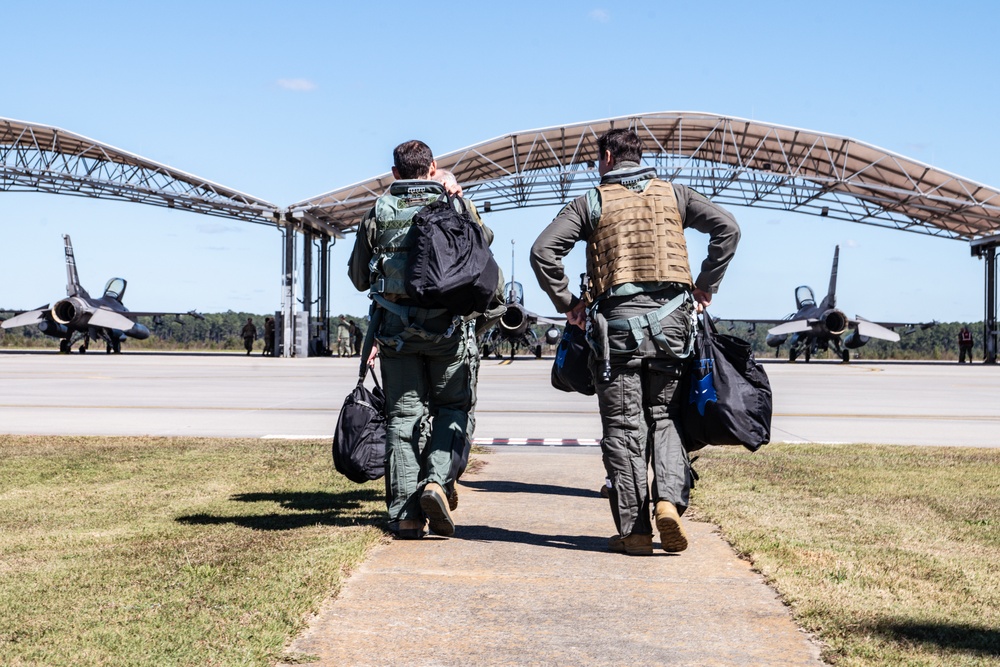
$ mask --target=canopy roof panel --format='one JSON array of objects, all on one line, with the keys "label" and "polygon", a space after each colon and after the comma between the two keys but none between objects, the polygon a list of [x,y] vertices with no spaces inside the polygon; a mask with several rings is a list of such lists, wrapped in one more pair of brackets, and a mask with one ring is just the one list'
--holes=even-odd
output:
[{"label": "canopy roof panel", "polygon": [[0,117],[0,191],[31,191],[129,201],[180,209],[252,222],[275,224],[279,209],[274,204],[114,147],[59,128]]},{"label": "canopy roof panel", "polygon": [[[453,171],[468,196],[474,197],[482,209],[495,211],[527,206],[564,205],[597,183],[597,138],[607,130],[618,127],[633,128],[645,142],[644,163],[656,167],[662,178],[692,187],[718,203],[781,209],[957,239],[971,240],[1000,232],[1000,191],[903,156],[853,139],[756,121],[699,112],[664,112],[622,117],[513,133],[437,157],[438,166]],[[293,204],[289,210],[327,223],[343,231],[352,230],[394,178],[388,173]]]}]

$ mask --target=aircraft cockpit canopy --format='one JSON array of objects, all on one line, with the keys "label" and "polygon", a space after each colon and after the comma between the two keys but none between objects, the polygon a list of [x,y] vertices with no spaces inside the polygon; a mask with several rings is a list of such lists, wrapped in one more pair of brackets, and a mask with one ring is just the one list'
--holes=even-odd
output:
[{"label": "aircraft cockpit canopy", "polygon": [[803,285],[796,288],[795,293],[795,297],[798,310],[806,306],[814,306],[816,302],[812,289],[808,286]]},{"label": "aircraft cockpit canopy", "polygon": [[523,287],[519,281],[507,282],[504,289],[506,302],[509,303],[515,303],[523,305]]},{"label": "aircraft cockpit canopy", "polygon": [[122,278],[115,277],[110,279],[105,286],[104,296],[112,298],[121,302],[128,282]]}]

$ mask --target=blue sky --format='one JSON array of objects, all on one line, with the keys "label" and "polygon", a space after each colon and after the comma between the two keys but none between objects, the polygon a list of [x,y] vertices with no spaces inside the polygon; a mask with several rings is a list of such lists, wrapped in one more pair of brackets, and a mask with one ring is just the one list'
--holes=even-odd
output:
[{"label": "blue sky", "polygon": [[[418,137],[440,154],[515,131],[646,112],[696,110],[846,135],[992,186],[1000,186],[1000,138],[993,129],[999,56],[993,44],[1000,11],[994,3],[757,2],[665,3],[506,2],[485,6],[469,3],[177,2],[18,2],[5,9],[7,63],[0,91],[0,116],[55,125],[283,205],[388,171],[394,145]],[[112,274],[129,279],[126,305],[135,310],[274,311],[280,307],[281,236],[274,228],[140,205],[34,193],[0,193],[4,252],[0,268],[0,305],[30,309],[64,294],[61,233],[72,234],[83,285],[95,293]],[[876,320],[980,320],[983,312],[983,265],[959,242],[782,212],[730,207],[743,227],[743,242],[711,310],[723,317],[780,317],[793,310],[792,289],[803,282],[824,293],[835,244],[841,244],[839,306]],[[525,285],[529,309],[552,312],[528,268],[526,250],[557,209],[535,208],[488,215],[501,265],[510,273],[510,240],[517,239],[516,275]],[[368,303],[345,279],[352,236],[332,249],[333,313],[364,314]],[[705,242],[695,234],[691,239],[693,264],[700,261]]]}]

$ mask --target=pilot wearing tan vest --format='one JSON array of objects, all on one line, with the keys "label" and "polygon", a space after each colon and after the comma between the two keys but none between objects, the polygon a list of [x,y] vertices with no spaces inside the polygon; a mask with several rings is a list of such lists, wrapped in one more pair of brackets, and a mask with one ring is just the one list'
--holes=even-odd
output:
[{"label": "pilot wearing tan vest", "polygon": [[[693,336],[694,312],[709,305],[736,250],[741,232],[733,216],[690,188],[658,179],[655,168],[640,166],[644,146],[634,130],[616,129],[603,134],[598,141],[600,185],[568,204],[534,242],[530,260],[540,285],[559,312],[567,313],[568,322],[583,327],[588,319],[607,327],[608,367],[594,370],[603,430],[601,446],[608,480],[611,511],[618,533],[608,541],[610,551],[642,556],[653,552],[653,522],[657,526],[661,547],[668,552],[684,551],[688,538],[679,517],[688,506],[692,474],[679,429],[679,381],[686,369]],[[570,291],[562,260],[579,241],[586,244],[591,303],[586,303]],[[708,251],[696,279],[692,279],[684,233],[688,227],[710,235]],[[650,464],[653,472],[650,491],[647,468]]]}]

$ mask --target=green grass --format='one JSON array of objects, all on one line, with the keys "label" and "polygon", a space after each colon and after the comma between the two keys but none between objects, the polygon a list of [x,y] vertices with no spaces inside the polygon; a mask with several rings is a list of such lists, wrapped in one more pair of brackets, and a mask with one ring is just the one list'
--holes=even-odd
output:
[{"label": "green grass", "polygon": [[328,442],[131,438],[53,438],[0,436],[0,665],[270,665],[282,656],[285,644],[303,627],[308,616],[385,535],[380,526],[384,509],[381,482],[355,485],[333,472]]},{"label": "green grass", "polygon": [[742,450],[709,448],[695,465],[702,477],[691,499],[695,517],[720,525],[724,537],[776,588],[791,607],[797,622],[820,639],[826,660],[838,665],[1000,665],[1000,449],[901,447],[864,445],[804,445],[772,444],[753,454]]}]

